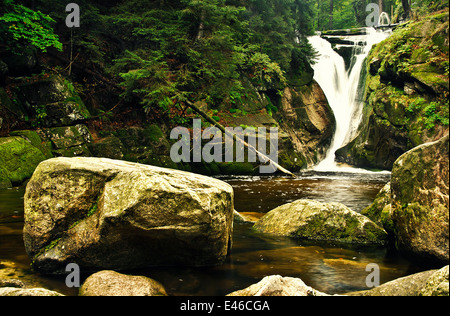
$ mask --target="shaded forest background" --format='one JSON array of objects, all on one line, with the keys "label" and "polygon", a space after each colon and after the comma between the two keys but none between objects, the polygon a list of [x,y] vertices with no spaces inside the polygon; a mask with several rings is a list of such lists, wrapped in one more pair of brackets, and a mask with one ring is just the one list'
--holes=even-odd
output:
[{"label": "shaded forest background", "polygon": [[[368,0],[209,0],[98,1],[77,0],[81,10],[81,27],[70,29],[65,25],[67,2],[32,0],[27,1],[3,0],[0,9],[0,50],[2,54],[32,54],[38,56],[41,73],[59,73],[71,78],[78,93],[101,121],[122,120],[121,115],[134,113],[133,107],[142,109],[149,120],[162,120],[171,124],[185,123],[186,102],[204,102],[212,109],[223,107],[236,110],[249,96],[249,91],[256,88],[281,92],[283,87],[301,85],[316,54],[305,38],[319,30],[348,28],[364,26]],[[378,2],[386,12],[393,13],[393,21],[397,22],[448,6],[445,1],[418,0],[413,3],[407,0],[386,0]]]}]

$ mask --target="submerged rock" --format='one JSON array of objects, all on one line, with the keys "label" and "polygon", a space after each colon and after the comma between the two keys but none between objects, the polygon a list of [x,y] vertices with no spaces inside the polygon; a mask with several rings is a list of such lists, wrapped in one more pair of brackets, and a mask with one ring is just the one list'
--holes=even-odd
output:
[{"label": "submerged rock", "polygon": [[166,290],[164,288],[160,283],[152,279],[142,276],[134,276],[122,274],[114,271],[109,271],[105,270],[96,273],[88,277],[80,289],[79,296],[167,296]]},{"label": "submerged rock", "polygon": [[103,158],[56,158],[45,161],[39,165],[27,186],[25,197],[25,214],[24,239],[26,250],[31,259],[34,269],[46,273],[62,273],[67,263],[77,263],[82,271],[105,269],[119,270],[159,265],[176,265],[195,266],[214,265],[222,262],[227,254],[231,239],[233,216],[233,191],[231,186],[219,180],[185,172]]},{"label": "submerged rock", "polygon": [[283,277],[279,275],[272,275],[264,278],[259,282],[248,287],[247,288],[230,293],[228,296],[328,296],[328,294],[323,293],[312,288],[306,285],[302,280],[298,278],[288,277]]},{"label": "submerged rock", "polygon": [[267,233],[313,240],[330,240],[348,243],[373,244],[384,244],[387,237],[387,233],[368,218],[353,211],[344,205],[339,203],[323,203],[311,200],[298,200],[278,207],[264,215],[254,226],[256,230]]},{"label": "submerged rock", "polygon": [[25,288],[25,282],[24,284],[21,280],[15,279],[0,279],[0,288],[4,287],[17,288]]}]

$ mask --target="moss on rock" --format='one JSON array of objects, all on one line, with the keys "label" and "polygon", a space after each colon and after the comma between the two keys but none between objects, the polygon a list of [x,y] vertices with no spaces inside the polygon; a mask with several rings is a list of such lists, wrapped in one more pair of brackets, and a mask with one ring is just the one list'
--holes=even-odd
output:
[{"label": "moss on rock", "polygon": [[65,157],[86,156],[92,156],[88,146],[93,140],[92,136],[86,126],[80,124],[73,126],[48,128],[37,130],[38,135],[46,142],[48,142],[52,144],[51,150],[53,155],[57,157],[61,156]]},{"label": "moss on rock", "polygon": [[46,159],[43,153],[35,147],[31,145],[28,141],[20,137],[15,136],[13,137],[8,137],[0,138],[0,181],[7,185],[9,180],[12,184],[20,184],[31,177],[35,169],[39,163]]},{"label": "moss on rock", "polygon": [[12,184],[5,170],[2,170],[4,169],[0,167],[0,189],[8,188],[12,187]]},{"label": "moss on rock", "polygon": [[262,232],[305,239],[316,240],[331,240],[346,243],[369,244],[384,244],[386,240],[387,236],[386,232],[368,218],[351,210],[347,207],[339,203],[323,203],[311,200],[296,200],[298,201],[283,205],[269,212],[265,215],[254,225],[254,229]]},{"label": "moss on rock", "polygon": [[388,234],[393,233],[393,225],[391,207],[390,208],[391,200],[391,191],[390,182],[383,187],[377,195],[373,203],[360,212],[361,214],[366,216],[376,223],[378,225],[384,228],[388,233]]},{"label": "moss on rock", "polygon": [[179,171],[109,159],[76,157],[72,158],[54,158],[41,163],[28,183],[24,201],[25,220],[24,229],[24,243],[34,269],[46,273],[61,273],[68,263],[77,263],[83,271],[106,269],[120,270],[162,265],[185,265],[198,266],[219,264],[226,258],[231,242],[233,211],[233,191],[231,186],[219,180]]},{"label": "moss on rock", "polygon": [[53,156],[51,150],[51,142],[47,141],[43,141],[36,131],[28,130],[18,130],[20,131],[15,131],[10,133],[10,136],[19,136],[25,139],[31,143],[31,145],[32,145],[41,151],[47,159],[52,158]]},{"label": "moss on rock", "polygon": [[[367,59],[367,71],[368,75],[365,87],[363,117],[355,139],[337,152],[336,156],[339,161],[366,168],[391,169],[396,159],[405,152],[421,144],[437,140],[449,132],[449,106],[448,99],[449,93],[448,60],[448,31],[449,25],[448,12],[432,14],[421,19],[404,25],[396,29],[390,37],[373,48]],[[447,45],[441,45],[446,41]]]},{"label": "moss on rock", "polygon": [[448,193],[449,185],[449,135],[437,141],[419,146],[401,156],[396,162],[392,171],[391,190],[391,200],[392,216],[394,225],[396,242],[400,250],[419,261],[434,265],[448,264],[449,256],[449,197]]}]

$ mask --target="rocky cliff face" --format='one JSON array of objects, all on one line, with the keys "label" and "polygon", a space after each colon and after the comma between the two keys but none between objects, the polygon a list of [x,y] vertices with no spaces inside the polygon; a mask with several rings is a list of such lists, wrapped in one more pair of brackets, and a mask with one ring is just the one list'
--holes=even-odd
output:
[{"label": "rocky cliff face", "polygon": [[[2,75],[5,85],[0,86],[0,135],[20,137],[47,159],[54,157],[103,157],[178,169],[210,175],[221,174],[257,174],[260,163],[240,162],[227,163],[223,162],[175,163],[170,158],[170,147],[175,141],[169,139],[170,129],[165,122],[151,122],[145,120],[121,121],[110,122],[106,116],[99,116],[95,109],[86,106],[71,81],[59,75],[42,73],[38,75],[29,69],[27,73],[30,77],[8,77],[8,71]],[[334,116],[325,96],[319,85],[312,78],[312,68],[299,86],[286,88],[280,93],[272,87],[253,87],[250,83],[247,87],[249,98],[234,106],[239,109],[230,109],[224,105],[218,110],[209,109],[206,104],[200,104],[207,113],[220,121],[223,126],[248,128],[252,129],[278,127],[278,156],[280,165],[292,171],[297,171],[315,164],[323,158],[331,142],[335,128]],[[5,169],[0,174],[2,187],[20,183],[8,177]],[[27,180],[33,174],[29,172],[20,179]],[[195,117],[194,113],[188,113],[189,120]],[[10,74],[15,66],[9,65]],[[203,122],[203,129],[210,124]],[[37,163],[31,166],[33,171]],[[90,112],[97,114],[97,119]]]},{"label": "rocky cliff face", "polygon": [[314,165],[324,158],[330,145],[332,139],[336,128],[336,122],[333,112],[321,87],[313,80],[307,85],[294,89],[286,88],[281,101],[281,114],[284,118],[280,126],[288,135],[293,144],[296,151],[301,153],[304,158],[304,163],[303,167]]},{"label": "rocky cliff face", "polygon": [[365,88],[363,118],[356,138],[336,153],[337,160],[361,167],[385,169],[391,169],[397,158],[405,152],[421,144],[439,139],[447,133],[449,128],[448,111],[449,80],[448,75],[448,41],[449,23],[447,10],[407,24],[395,30],[392,36],[374,48],[368,58],[367,63],[367,78]]}]

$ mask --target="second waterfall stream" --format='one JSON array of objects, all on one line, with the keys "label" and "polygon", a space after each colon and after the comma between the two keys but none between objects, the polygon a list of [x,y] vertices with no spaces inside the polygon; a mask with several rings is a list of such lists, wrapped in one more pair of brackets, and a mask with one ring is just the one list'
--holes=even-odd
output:
[{"label": "second waterfall stream", "polygon": [[325,39],[319,36],[313,36],[309,38],[310,43],[318,53],[318,57],[313,67],[315,73],[314,78],[322,88],[334,113],[336,120],[336,131],[328,152],[324,160],[313,168],[317,171],[352,171],[347,168],[340,167],[335,160],[335,152],[352,140],[361,120],[362,112],[362,101],[358,96],[361,74],[364,63],[372,47],[387,38],[391,34],[387,32],[377,31],[373,28],[366,28],[366,35],[350,36],[344,37],[340,36],[339,39],[343,39],[348,42],[353,42],[351,66],[346,70],[345,59],[334,50],[331,43]]}]

